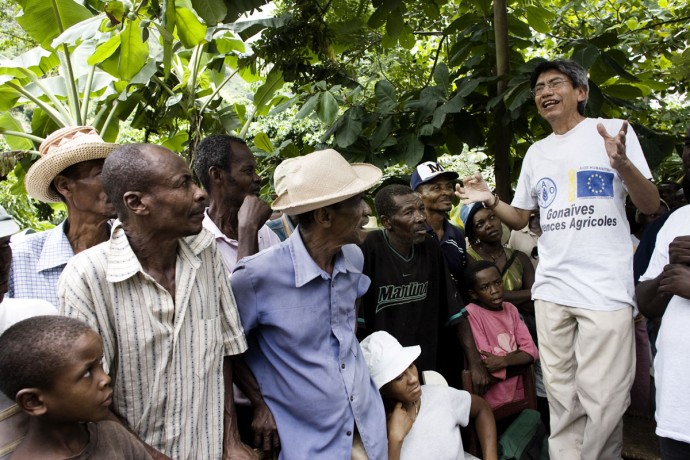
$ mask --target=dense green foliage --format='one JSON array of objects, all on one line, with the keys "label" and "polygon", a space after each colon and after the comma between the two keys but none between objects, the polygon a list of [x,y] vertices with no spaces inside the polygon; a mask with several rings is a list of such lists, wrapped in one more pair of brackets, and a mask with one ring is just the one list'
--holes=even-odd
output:
[{"label": "dense green foliage", "polygon": [[[689,112],[686,96],[690,81],[689,4],[683,0],[610,2],[469,0],[279,0],[272,18],[248,20],[245,15],[265,6],[267,0],[20,0],[0,10],[0,22],[16,16],[16,24],[5,28],[4,58],[0,60],[0,130],[11,150],[33,152],[46,134],[60,126],[86,122],[97,127],[107,141],[132,139],[120,133],[124,126],[139,131],[138,140],[156,141],[190,158],[197,140],[210,133],[227,132],[250,137],[267,172],[284,157],[300,155],[325,145],[334,146],[353,161],[369,161],[383,167],[414,164],[444,154],[463,155],[469,150],[486,152],[484,167],[495,167],[498,192],[509,189],[528,145],[548,132],[548,126],[536,115],[527,77],[540,58],[570,57],[590,69],[590,116],[629,118],[639,135],[649,161],[659,179],[680,180],[679,162],[671,155],[686,128]],[[17,163],[15,191],[20,191],[23,174],[35,155]]]}]

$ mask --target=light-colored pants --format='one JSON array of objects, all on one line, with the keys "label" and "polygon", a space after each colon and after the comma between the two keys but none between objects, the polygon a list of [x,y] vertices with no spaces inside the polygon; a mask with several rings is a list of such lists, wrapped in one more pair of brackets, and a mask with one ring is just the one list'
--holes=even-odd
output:
[{"label": "light-colored pants", "polygon": [[622,444],[622,417],[630,401],[629,395],[633,380],[635,367],[632,307],[608,312],[594,311],[581,308],[570,307],[535,299],[535,308],[540,355],[545,386],[549,402],[551,425],[551,434],[549,438],[549,451],[551,459],[564,460],[612,460],[621,458]]}]

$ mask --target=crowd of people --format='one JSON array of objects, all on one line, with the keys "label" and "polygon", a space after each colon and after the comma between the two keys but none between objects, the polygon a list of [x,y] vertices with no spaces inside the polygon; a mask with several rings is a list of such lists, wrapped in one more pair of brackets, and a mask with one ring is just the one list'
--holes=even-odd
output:
[{"label": "crowd of people", "polygon": [[[534,366],[541,419],[547,427],[550,459],[621,459],[623,415],[630,405],[649,413],[649,355],[655,343],[656,415],[663,459],[690,459],[690,408],[683,391],[690,382],[688,355],[683,352],[683,331],[690,323],[690,210],[661,199],[635,133],[626,121],[585,117],[589,85],[585,69],[570,60],[540,62],[530,80],[538,113],[550,124],[553,133],[529,147],[511,204],[492,192],[480,173],[462,178],[431,160],[417,165],[408,183],[380,187],[373,198],[379,228],[367,228],[373,212],[364,195],[381,181],[382,171],[372,164],[351,163],[331,148],[281,162],[272,178],[277,196],[270,207],[260,200],[256,160],[244,140],[227,135],[211,135],[194,150],[193,172],[180,156],[156,144],[106,144],[91,126],[55,130],[40,146],[40,158],[26,174],[26,190],[35,200],[65,203],[67,219],[50,231],[11,237],[21,229],[0,207],[0,403],[0,459],[70,458],[137,459],[468,459],[460,428],[472,423],[482,459],[498,459],[498,437],[513,419],[497,424],[492,411],[526,397],[527,387],[518,369]],[[690,129],[683,145],[684,191],[690,194]],[[464,231],[448,219],[455,199],[461,200]],[[631,232],[625,196],[637,211]],[[472,380],[463,389],[463,371]]]}]

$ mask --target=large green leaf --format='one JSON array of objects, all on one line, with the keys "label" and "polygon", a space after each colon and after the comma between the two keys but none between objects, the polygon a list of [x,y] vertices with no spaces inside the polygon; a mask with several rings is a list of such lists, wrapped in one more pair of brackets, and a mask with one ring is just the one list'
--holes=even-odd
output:
[{"label": "large green leaf", "polygon": [[127,81],[131,80],[142,68],[146,62],[149,56],[149,49],[148,44],[142,41],[140,26],[140,19],[133,21],[127,21],[125,28],[120,35],[121,39],[120,56],[118,70],[121,79]]},{"label": "large green leaf", "polygon": [[553,12],[546,8],[534,6],[527,6],[525,9],[528,23],[535,31],[542,33],[547,33],[551,32],[551,28],[549,24],[555,16]]},{"label": "large green leaf", "polygon": [[223,21],[227,14],[227,9],[225,5],[222,1],[214,0],[192,0],[192,4],[194,9],[197,13],[204,21],[209,26],[215,25]]},{"label": "large green leaf", "polygon": [[282,73],[278,68],[274,67],[267,76],[265,82],[256,92],[254,96],[254,104],[256,112],[259,112],[268,106],[268,105],[276,91],[285,84]]},{"label": "large green leaf", "polygon": [[309,97],[309,98],[300,109],[297,113],[295,117],[298,119],[302,119],[306,117],[312,113],[316,107],[319,101],[319,95],[318,93]]},{"label": "large green leaf", "polygon": [[222,22],[229,23],[235,22],[238,18],[246,13],[250,13],[268,3],[269,3],[269,0],[223,0],[227,8],[227,15]]},{"label": "large green leaf", "polygon": [[336,131],[335,136],[337,146],[342,147],[347,147],[353,144],[359,136],[362,130],[362,109],[358,107],[352,107],[345,112],[341,118],[341,122],[338,130]]},{"label": "large green leaf", "polygon": [[121,34],[115,34],[110,39],[98,46],[93,54],[86,62],[90,65],[94,65],[99,64],[105,60],[109,58],[117,51],[121,44]]},{"label": "large green leaf", "polygon": [[24,13],[15,19],[32,38],[46,48],[50,47],[52,41],[63,32],[75,24],[94,16],[87,8],[73,0],[17,0]]},{"label": "large green leaf", "polygon": [[4,59],[0,60],[0,74],[11,75],[23,79],[27,78],[22,70],[30,70],[39,77],[55,69],[59,64],[59,59],[55,52],[44,49],[40,47],[36,47],[27,51],[12,59]]},{"label": "large green leaf", "polygon": [[275,149],[269,138],[267,134],[262,131],[255,136],[254,141],[255,146],[263,151],[268,153],[272,153]]},{"label": "large green leaf", "polygon": [[388,114],[398,106],[398,102],[393,85],[388,80],[381,80],[375,84],[376,108],[380,114]]},{"label": "large green leaf", "polygon": [[336,99],[333,94],[329,91],[325,91],[320,94],[319,103],[316,109],[316,112],[320,120],[324,123],[329,125],[333,123],[337,116],[338,112],[338,103]]},{"label": "large green leaf", "polygon": [[412,166],[417,165],[421,160],[424,154],[424,145],[420,139],[413,133],[408,133],[400,138],[396,148],[405,164]]},{"label": "large green leaf", "polygon": [[[7,111],[14,107],[15,103],[19,100],[20,95],[17,91],[4,85],[0,87],[0,112]],[[4,78],[12,78],[8,76]],[[0,82],[3,80],[0,78]]]},{"label": "large green leaf", "polygon": [[616,84],[607,86],[601,88],[607,96],[612,96],[617,98],[626,99],[636,99],[643,96],[643,93],[641,89],[635,86],[626,84]]},{"label": "large green leaf", "polygon": [[[2,134],[6,131],[25,132],[20,122],[15,119],[10,113],[6,112],[0,114],[0,134]],[[6,143],[14,150],[30,150],[34,148],[33,143],[28,139],[21,137],[9,135],[4,135]]]},{"label": "large green leaf", "polygon": [[102,23],[107,17],[103,14],[93,16],[70,27],[52,41],[51,45],[52,49],[64,44],[69,46],[73,46],[80,42],[91,39],[99,33],[99,30]]},{"label": "large green leaf", "polygon": [[444,95],[448,93],[449,85],[449,71],[447,65],[444,63],[439,63],[434,70],[433,78],[436,83],[443,91]]},{"label": "large green leaf", "polygon": [[381,148],[385,141],[389,136],[392,130],[393,125],[393,121],[391,116],[387,116],[380,122],[378,126],[373,133],[370,140],[370,144],[373,150],[377,150]]},{"label": "large green leaf", "polygon": [[178,37],[185,48],[192,48],[204,41],[207,29],[207,27],[200,22],[194,12],[186,8],[176,8],[176,28]]}]

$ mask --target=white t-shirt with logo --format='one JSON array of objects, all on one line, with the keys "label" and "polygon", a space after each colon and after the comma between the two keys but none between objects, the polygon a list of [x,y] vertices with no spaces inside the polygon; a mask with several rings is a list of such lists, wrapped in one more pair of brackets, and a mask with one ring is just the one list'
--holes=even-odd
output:
[{"label": "white t-shirt with logo", "polygon": [[[654,363],[654,372],[656,384],[656,419],[657,423],[656,434],[660,436],[690,443],[690,400],[687,395],[690,384],[690,354],[687,350],[688,344],[688,331],[690,327],[690,300],[674,295],[666,308],[656,342],[657,352]],[[669,245],[677,236],[690,235],[690,205],[686,205],[672,213],[658,234],[654,251],[646,272],[641,276],[640,282],[656,278],[663,270],[665,265],[669,263]]]},{"label": "white t-shirt with logo", "polygon": [[[601,311],[611,311],[634,306],[632,251],[624,205],[626,190],[618,172],[611,167],[603,139],[597,131],[597,123],[603,123],[610,135],[615,135],[621,128],[623,120],[587,118],[563,135],[552,134],[532,145],[526,153],[512,206],[531,211],[539,206],[542,235],[538,241],[539,262],[532,291],[533,298],[569,306]],[[651,178],[651,174],[634,130],[629,126],[626,138],[626,154],[644,177]]]}]

